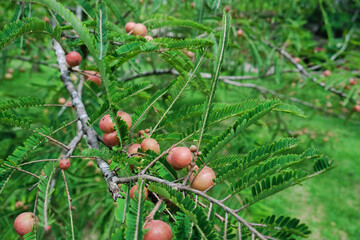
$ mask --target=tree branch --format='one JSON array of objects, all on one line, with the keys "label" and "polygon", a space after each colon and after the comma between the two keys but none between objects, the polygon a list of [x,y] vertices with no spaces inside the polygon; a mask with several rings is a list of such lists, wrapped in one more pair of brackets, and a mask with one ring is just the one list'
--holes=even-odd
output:
[{"label": "tree branch", "polygon": [[[80,121],[82,126],[82,131],[88,136],[87,143],[90,148],[100,149],[100,146],[96,136],[97,136],[96,132],[92,127],[88,127],[87,124],[89,118],[82,100],[79,95],[75,86],[71,80],[69,76],[69,70],[67,64],[65,60],[65,52],[57,42],[53,39],[53,45],[59,68],[61,75],[60,77],[64,84],[72,99],[73,106],[75,107],[78,120]],[[116,173],[110,170],[109,166],[103,159],[97,158],[97,164],[101,171],[107,183],[109,190],[112,194],[114,201],[116,201],[116,199],[121,197],[118,186],[114,183],[112,179],[116,177]]]},{"label": "tree branch", "polygon": [[232,209],[228,207],[218,200],[210,196],[205,193],[181,184],[169,182],[169,181],[152,176],[143,174],[144,175],[130,176],[132,177],[116,178],[115,177],[114,182],[119,183],[123,183],[136,182],[140,177],[142,180],[146,180],[162,184],[169,186],[178,191],[186,191],[191,192],[206,199],[210,202],[214,203],[220,207],[226,212],[231,214],[237,221],[242,223],[244,225],[261,240],[266,240],[267,238],[260,233],[253,227],[252,228],[251,224],[237,214],[234,209]]}]

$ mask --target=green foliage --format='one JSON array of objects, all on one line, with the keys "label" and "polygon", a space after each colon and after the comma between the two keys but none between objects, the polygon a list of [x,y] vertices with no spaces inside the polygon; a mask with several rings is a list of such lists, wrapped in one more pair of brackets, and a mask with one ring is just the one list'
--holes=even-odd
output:
[{"label": "green foliage", "polygon": [[182,193],[176,191],[170,187],[158,184],[153,183],[149,185],[149,190],[154,192],[168,199],[180,209],[194,224],[194,225],[204,239],[220,239],[219,235],[218,235],[214,229],[214,227],[211,223],[207,221],[207,215],[204,210],[200,207],[195,205],[195,202],[187,195],[184,199]]},{"label": "green foliage", "polygon": [[[219,11],[227,2],[216,0],[196,0],[194,9],[186,2],[170,1],[164,6],[160,0],[143,2],[126,0],[122,2],[77,0],[68,6],[68,1],[46,0],[25,0],[18,4],[14,12],[10,3],[1,3],[12,13],[3,17],[14,20],[2,28],[4,20],[0,18],[1,29],[0,36],[0,76],[4,75],[11,58],[24,59],[10,44],[18,37],[22,55],[31,55],[32,75],[39,67],[42,80],[36,83],[26,80],[21,83],[21,88],[35,87],[40,89],[29,91],[28,97],[9,91],[0,103],[0,123],[11,127],[0,127],[0,133],[4,135],[5,159],[0,162],[0,189],[3,218],[11,218],[19,210],[14,207],[15,202],[22,200],[28,207],[37,204],[36,212],[40,219],[39,230],[28,234],[25,239],[41,239],[49,237],[41,228],[52,225],[51,235],[58,239],[82,239],[91,236],[98,239],[143,239],[145,218],[155,209],[154,219],[161,219],[171,226],[175,239],[238,239],[239,216],[256,221],[269,214],[260,211],[244,211],[239,215],[231,214],[234,209],[244,210],[251,205],[291,186],[297,185],[332,168],[334,163],[320,151],[312,147],[312,140],[303,145],[294,137],[293,125],[286,126],[287,116],[304,117],[310,115],[289,101],[319,110],[322,106],[308,96],[314,86],[321,87],[321,91],[330,91],[355,74],[325,79],[319,74],[310,74],[319,79],[299,79],[293,65],[288,64],[284,50],[290,56],[299,56],[306,69],[332,68],[342,72],[335,58],[343,54],[360,62],[355,51],[348,55],[347,44],[354,50],[358,47],[358,36],[348,42],[354,32],[347,33],[343,44],[333,24],[332,4],[324,1],[316,2],[233,1],[230,12]],[[43,57],[52,46],[52,42],[35,33],[33,38],[24,35],[37,32],[47,34],[60,43],[62,48],[76,48],[84,57],[79,69],[100,71],[102,84],[99,88],[85,83],[84,89],[77,68],[69,69],[77,78],[72,82],[79,93],[65,92],[58,78],[58,72],[43,68]],[[176,171],[167,160],[167,154],[172,146],[188,146],[195,144],[199,149],[194,154],[194,161],[201,168],[209,166],[217,173],[213,190],[200,192],[185,186],[186,169]],[[310,229],[295,218],[271,215],[253,226],[262,234],[280,239],[289,239],[294,236],[309,237]],[[106,113],[113,120],[120,145],[111,148],[101,145],[98,121]],[[324,19],[319,35],[326,33],[328,42],[327,53],[314,51],[319,36],[311,32],[311,18],[321,13]],[[162,155],[140,149],[134,154],[128,154],[128,147],[150,136],[160,142]],[[123,26],[128,21],[143,22],[154,40],[148,41],[144,37],[125,34]],[[47,142],[46,136],[53,136],[63,144],[73,143],[73,137],[82,130],[86,141],[80,141],[69,152],[56,146],[41,144]],[[71,166],[66,173],[68,186],[59,181],[56,159],[65,154],[71,155]],[[70,94],[76,108],[48,108],[47,102]],[[360,86],[353,86],[338,107],[356,103]],[[130,112],[133,124],[129,130],[125,121],[117,117],[118,110]],[[36,17],[41,17],[48,11],[57,22],[55,28]],[[139,192],[131,200],[129,193],[134,179],[138,179]],[[74,3],[82,8],[84,22],[75,17]],[[91,116],[86,126],[66,123],[74,119],[87,119]],[[243,224],[243,238],[250,239],[252,232]],[[11,221],[0,220],[0,229],[7,229]],[[145,137],[137,134],[138,129],[151,129]],[[356,68],[345,58],[341,60],[348,69]],[[146,185],[151,193],[146,202],[143,189]],[[25,193],[24,189],[35,185],[38,191]],[[82,101],[86,111],[77,110],[77,101]],[[24,141],[23,129],[34,133]],[[245,36],[236,37],[236,32],[241,27]],[[119,196],[114,207],[108,189],[114,197]],[[317,99],[325,96],[319,91],[314,94]],[[41,175],[37,183],[30,175]],[[244,90],[246,87],[256,90],[259,94]],[[88,128],[97,132],[92,139]],[[71,195],[72,201],[70,207],[66,201]],[[120,178],[123,185],[112,182]],[[13,74],[17,79],[19,75],[17,68]],[[57,59],[58,64],[64,63],[64,59]],[[235,201],[220,200],[228,197]],[[81,99],[73,99],[80,93]],[[165,200],[159,206],[158,199]],[[338,42],[343,48],[337,50]],[[0,237],[9,237],[1,232]],[[148,177],[146,184],[142,176]],[[99,166],[93,166],[95,159]],[[352,120],[350,113],[346,118]]]},{"label": "green foliage", "polygon": [[49,35],[53,38],[60,42],[61,33],[60,28],[56,26],[54,29],[48,24],[44,21],[36,18],[25,18],[12,23],[11,23],[4,28],[0,33],[0,49],[2,49],[11,43],[17,38],[25,34],[27,34],[35,32],[39,32],[44,33]]}]

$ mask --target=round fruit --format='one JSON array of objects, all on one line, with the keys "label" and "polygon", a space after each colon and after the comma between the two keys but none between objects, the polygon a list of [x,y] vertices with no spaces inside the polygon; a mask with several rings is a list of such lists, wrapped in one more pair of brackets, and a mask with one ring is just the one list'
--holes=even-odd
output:
[{"label": "round fruit", "polygon": [[59,168],[63,170],[67,170],[70,166],[71,165],[70,160],[71,159],[61,159],[59,163]]},{"label": "round fruit", "polygon": [[24,72],[26,72],[26,69],[24,67],[20,67],[19,70],[19,71],[23,73]]},{"label": "round fruit", "polygon": [[153,37],[152,37],[148,35],[147,34],[144,38],[148,41],[153,41],[154,40]]},{"label": "round fruit", "polygon": [[209,188],[214,185],[213,178],[215,181],[216,177],[215,173],[211,168],[207,167],[204,167],[195,177],[194,181],[193,179],[193,175],[190,179],[191,185],[191,187],[200,191],[203,191]]},{"label": "round fruit", "polygon": [[132,31],[134,28],[136,24],[135,22],[129,22],[127,23],[126,23],[125,27],[125,31],[128,33]]},{"label": "round fruit", "polygon": [[195,3],[193,1],[191,4],[191,8],[194,8],[195,7]]},{"label": "round fruit", "polygon": [[301,59],[297,57],[293,59],[295,63],[299,63],[301,60]]},{"label": "round fruit", "polygon": [[109,146],[113,147],[114,146],[118,145],[120,142],[118,136],[117,138],[117,134],[116,131],[112,131],[114,132],[106,133],[103,135],[103,140],[106,145]]},{"label": "round fruit", "polygon": [[195,57],[195,53],[194,53],[190,51],[185,50],[184,52],[187,57],[192,59],[193,58]]},{"label": "round fruit", "polygon": [[360,105],[355,105],[353,108],[354,111],[356,112],[360,112]]},{"label": "round fruit", "polygon": [[146,234],[143,239],[144,240],[171,240],[173,235],[170,226],[166,223],[160,220],[151,220],[145,225],[144,229],[150,229]]},{"label": "round fruit", "polygon": [[14,69],[12,68],[8,68],[7,73],[13,74],[14,73]]},{"label": "round fruit", "polygon": [[86,167],[92,167],[94,164],[92,160],[88,161],[86,165],[88,166]]},{"label": "round fruit", "polygon": [[237,32],[237,37],[243,37],[244,33],[242,29],[238,29]]},{"label": "round fruit", "polygon": [[13,79],[13,75],[10,73],[6,73],[5,75],[5,79],[8,80],[9,80]]},{"label": "round fruit", "polygon": [[115,130],[114,125],[114,124],[111,119],[109,114],[107,114],[100,120],[99,125],[100,129],[104,132],[108,133],[113,131]]},{"label": "round fruit", "polygon": [[[100,129],[104,132],[108,133],[113,131],[115,130],[114,125],[114,124],[111,119],[109,114],[107,114],[100,120],[99,125]],[[130,115],[125,112],[121,111],[117,111],[117,116],[127,123],[128,129],[130,129],[132,122]]]},{"label": "round fruit", "polygon": [[141,144],[132,144],[128,149],[128,153],[130,154],[134,154],[138,152],[138,149],[141,149]]},{"label": "round fruit", "polygon": [[352,85],[356,85],[357,83],[356,79],[352,78],[349,80],[349,84]]},{"label": "round fruit", "polygon": [[225,8],[226,12],[228,12],[232,9],[231,8],[228,4]]},{"label": "round fruit", "polygon": [[49,23],[50,21],[48,17],[46,16],[44,16],[43,19],[45,22]]},{"label": "round fruit", "polygon": [[82,61],[82,57],[81,56],[78,52],[74,51],[69,52],[66,56],[66,60],[67,64],[71,67],[74,67],[80,65],[81,61]]},{"label": "round fruit", "polygon": [[17,233],[21,236],[23,236],[28,233],[32,231],[34,223],[38,223],[38,219],[37,216],[35,220],[33,217],[33,213],[31,212],[24,212],[17,216],[14,223],[14,228]]},{"label": "round fruit", "polygon": [[155,139],[151,138],[147,138],[142,141],[141,146],[142,149],[145,153],[148,149],[149,150],[153,151],[158,154],[160,153],[160,148],[158,143]]},{"label": "round fruit", "polygon": [[145,133],[150,133],[150,129],[145,129]]},{"label": "round fruit", "polygon": [[323,73],[325,77],[327,77],[331,75],[331,72],[329,70],[325,70]]},{"label": "round fruit", "polygon": [[[130,190],[130,198],[133,199],[134,199],[135,195],[135,190],[139,195],[139,191],[137,185],[134,185]],[[145,197],[145,201],[147,199],[148,195],[148,191],[145,187],[145,194],[144,192]]]},{"label": "round fruit", "polygon": [[176,170],[180,170],[184,168],[190,164],[192,159],[192,154],[190,150],[186,147],[174,147],[169,153],[167,157],[167,160],[172,167]]},{"label": "round fruit", "polygon": [[96,84],[98,86],[102,85],[101,84],[101,80],[98,76],[99,76],[97,73],[97,76],[90,76],[87,78],[87,80],[92,82]]},{"label": "round fruit", "polygon": [[66,103],[66,99],[64,98],[59,98],[58,102],[60,103],[58,104],[65,104]]},{"label": "round fruit", "polygon": [[198,150],[196,146],[195,145],[191,145],[190,148],[191,153],[192,152],[196,152]]},{"label": "round fruit", "polygon": [[133,33],[131,34],[136,35],[137,35],[145,37],[147,33],[147,29],[145,25],[140,23],[137,24],[136,23],[133,29]]},{"label": "round fruit", "polygon": [[15,204],[15,208],[18,208],[16,209],[23,207],[24,205],[25,204],[21,201],[17,201]]},{"label": "round fruit", "polygon": [[118,118],[119,117],[124,121],[125,121],[128,127],[128,129],[130,129],[132,124],[132,120],[130,115],[125,112],[121,111],[118,111],[117,114]]}]

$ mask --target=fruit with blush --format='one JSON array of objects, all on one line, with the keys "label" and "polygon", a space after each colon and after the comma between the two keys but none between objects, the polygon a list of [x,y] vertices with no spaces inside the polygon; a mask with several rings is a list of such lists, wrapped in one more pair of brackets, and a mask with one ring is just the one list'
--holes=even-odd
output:
[{"label": "fruit with blush", "polygon": [[14,222],[14,228],[17,233],[21,236],[23,236],[32,231],[34,224],[37,224],[39,220],[38,219],[36,216],[35,219],[32,212],[24,212],[17,216]]},{"label": "fruit with blush", "polygon": [[195,180],[193,175],[190,177],[191,187],[200,191],[204,191],[214,185],[213,179],[214,181],[216,178],[215,172],[209,167],[206,166],[195,176]]},{"label": "fruit with blush", "polygon": [[70,159],[61,159],[59,162],[59,168],[63,170],[67,170],[71,165]]},{"label": "fruit with blush", "polygon": [[353,108],[354,111],[356,112],[360,112],[360,105],[355,105]]},{"label": "fruit with blush", "polygon": [[75,67],[79,65],[80,65],[81,61],[82,61],[82,57],[81,56],[78,52],[74,51],[72,51],[67,54],[65,59],[66,59],[67,64],[71,67]]},{"label": "fruit with blush", "polygon": [[144,229],[149,229],[149,230],[144,237],[143,240],[171,240],[173,236],[172,230],[168,224],[160,220],[150,220],[144,227]]},{"label": "fruit with blush", "polygon": [[115,131],[108,133],[104,133],[103,138],[103,140],[106,145],[111,147],[116,146],[120,143],[119,138],[118,139],[116,131]]},{"label": "fruit with blush", "polygon": [[147,29],[145,25],[141,23],[136,23],[138,24],[134,24],[136,25],[134,26],[132,34],[136,36],[140,36],[145,37],[147,34]]},{"label": "fruit with blush", "polygon": [[134,143],[136,144],[132,144],[128,149],[128,153],[131,154],[136,154],[133,156],[137,156],[139,155],[134,153],[138,153],[138,150],[141,149],[141,144]]},{"label": "fruit with blush", "polygon": [[242,29],[238,29],[237,32],[237,37],[243,37],[244,33]]},{"label": "fruit with blush", "polygon": [[[133,199],[134,199],[135,195],[135,190],[139,195],[139,191],[137,185],[134,185],[130,190],[130,198]],[[146,200],[148,196],[148,191],[145,187],[144,190],[145,190],[144,194],[145,198],[144,200]]]},{"label": "fruit with blush", "polygon": [[132,31],[134,28],[136,24],[135,22],[129,22],[127,23],[126,23],[125,27],[125,31],[128,33]]},{"label": "fruit with blush", "polygon": [[330,70],[325,70],[323,73],[324,76],[327,77],[331,75],[331,74]]},{"label": "fruit with blush", "polygon": [[[115,130],[115,126],[109,114],[107,114],[100,120],[99,125],[100,129],[104,132],[108,133],[113,131]],[[131,116],[125,112],[121,111],[118,111],[117,113],[117,117],[119,117],[124,121],[125,121],[128,127],[129,130],[133,122],[132,121]]]},{"label": "fruit with blush", "polygon": [[151,138],[146,138],[148,139],[144,139],[141,144],[141,148],[145,153],[148,149],[149,150],[153,151],[158,154],[160,153],[160,147],[158,143],[155,139]]},{"label": "fruit with blush", "polygon": [[168,163],[176,170],[180,170],[188,166],[191,162],[192,158],[192,154],[190,150],[186,147],[176,147],[172,149],[171,149],[166,159],[167,159]]}]

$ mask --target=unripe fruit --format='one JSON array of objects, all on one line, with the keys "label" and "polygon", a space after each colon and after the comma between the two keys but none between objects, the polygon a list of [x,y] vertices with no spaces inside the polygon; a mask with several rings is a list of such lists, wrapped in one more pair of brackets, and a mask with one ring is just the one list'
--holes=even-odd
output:
[{"label": "unripe fruit", "polygon": [[360,112],[360,105],[355,105],[353,108],[354,111],[356,112]]},{"label": "unripe fruit", "polygon": [[144,38],[148,41],[153,41],[154,40],[153,37],[152,37],[148,35],[147,34]]},{"label": "unripe fruit", "polygon": [[120,142],[118,136],[117,138],[117,134],[116,131],[112,131],[114,132],[106,133],[103,135],[103,140],[106,145],[109,146],[113,147],[114,146],[118,145]]},{"label": "unripe fruit", "polygon": [[205,166],[195,177],[194,181],[193,179],[193,175],[190,179],[190,183],[192,180],[191,187],[200,191],[203,191],[209,188],[214,185],[213,178],[215,181],[216,177],[215,172],[210,168]]},{"label": "unripe fruit", "polygon": [[327,77],[331,75],[331,72],[329,70],[325,70],[323,73],[325,77]]},{"label": "unripe fruit", "polygon": [[166,223],[160,220],[151,220],[145,225],[144,229],[150,229],[146,234],[143,239],[144,240],[171,240],[173,236],[172,231],[169,225]]},{"label": "unripe fruit", "polygon": [[71,165],[70,160],[71,159],[61,159],[59,163],[59,168],[63,170],[67,170],[70,166]]},{"label": "unripe fruit", "polygon": [[71,67],[74,67],[80,65],[81,61],[82,61],[82,57],[81,56],[78,52],[74,51],[69,52],[66,56],[66,60],[67,64]]},{"label": "unripe fruit", "polygon": [[180,170],[187,166],[191,163],[192,158],[192,154],[190,150],[188,148],[184,147],[174,147],[169,153],[167,157],[167,160],[170,165],[176,170]]},{"label": "unripe fruit", "polygon": [[13,74],[14,73],[14,69],[12,68],[8,68],[7,71],[7,73]]},{"label": "unripe fruit", "polygon": [[293,59],[295,63],[299,63],[300,62],[300,58],[297,57]]},{"label": "unripe fruit", "polygon": [[128,153],[130,154],[134,154],[138,152],[139,151],[137,150],[141,148],[141,144],[132,144],[128,149]]},{"label": "unripe fruit", "polygon": [[160,153],[160,148],[158,143],[155,139],[151,138],[147,138],[142,141],[141,146],[142,149],[145,153],[148,149],[149,150],[153,151],[158,154]]},{"label": "unripe fruit", "polygon": [[32,212],[24,212],[17,216],[14,223],[14,228],[17,233],[21,236],[23,236],[28,233],[32,231],[34,224],[38,222],[39,221],[37,217],[35,217],[36,219],[33,218],[33,216]]},{"label": "unripe fruit", "polygon": [[237,32],[237,37],[243,37],[244,33],[242,29],[238,29]]},{"label": "unripe fruit", "polygon": [[10,73],[6,73],[5,75],[5,79],[8,80],[9,80],[13,79],[13,75]]},{"label": "unripe fruit", "polygon": [[349,84],[352,85],[356,85],[357,83],[356,79],[352,78],[349,80]]},{"label": "unripe fruit", "polygon": [[145,25],[140,23],[137,24],[136,23],[133,29],[133,33],[132,34],[137,36],[137,35],[145,37],[147,33],[147,29]]},{"label": "unripe fruit", "polygon": [[[104,132],[108,133],[113,131],[115,130],[114,125],[114,124],[111,119],[109,114],[107,114],[100,120],[99,125],[100,129]],[[130,115],[125,112],[121,111],[118,111],[117,113],[117,117],[119,117],[124,121],[125,121],[128,127],[129,130],[132,124],[132,120],[130,116]]]},{"label": "unripe fruit", "polygon": [[60,103],[58,104],[65,104],[66,103],[66,99],[64,98],[59,98],[58,102]]},{"label": "unripe fruit", "polygon": [[136,24],[135,22],[129,22],[127,23],[126,23],[125,27],[125,31],[128,33],[132,31],[134,28]]},{"label": "unripe fruit", "polygon": [[196,146],[195,145],[191,145],[190,148],[191,153],[192,152],[196,152],[198,150]]},{"label": "unripe fruit", "polygon": [[[134,185],[130,190],[130,198],[133,199],[134,199],[135,195],[135,190],[139,195],[139,191],[137,185]],[[145,194],[144,192],[145,199],[143,200],[146,200],[148,196],[148,191],[145,187]]]}]

